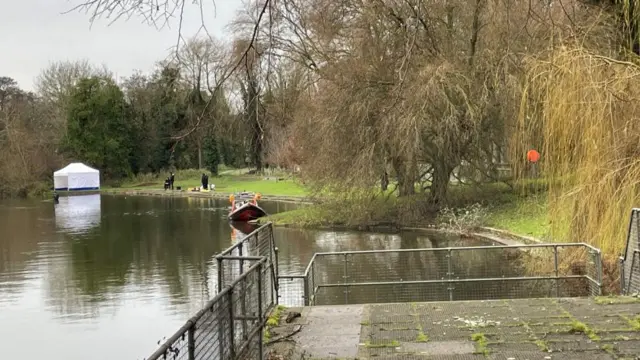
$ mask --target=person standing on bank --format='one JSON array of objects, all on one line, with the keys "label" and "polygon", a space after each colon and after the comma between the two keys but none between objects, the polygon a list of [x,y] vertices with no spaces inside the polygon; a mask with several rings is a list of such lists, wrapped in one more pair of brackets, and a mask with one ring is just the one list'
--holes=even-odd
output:
[{"label": "person standing on bank", "polygon": [[172,171],[169,179],[170,180],[170,184],[171,190],[174,190],[174,185],[175,175]]}]

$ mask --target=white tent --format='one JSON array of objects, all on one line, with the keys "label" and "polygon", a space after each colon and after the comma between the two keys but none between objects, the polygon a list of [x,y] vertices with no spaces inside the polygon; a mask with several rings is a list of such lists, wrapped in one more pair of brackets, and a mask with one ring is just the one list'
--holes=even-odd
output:
[{"label": "white tent", "polygon": [[99,171],[80,163],[72,163],[64,168],[54,172],[54,190],[67,190],[71,191],[86,190],[96,190],[100,188],[100,180]]}]

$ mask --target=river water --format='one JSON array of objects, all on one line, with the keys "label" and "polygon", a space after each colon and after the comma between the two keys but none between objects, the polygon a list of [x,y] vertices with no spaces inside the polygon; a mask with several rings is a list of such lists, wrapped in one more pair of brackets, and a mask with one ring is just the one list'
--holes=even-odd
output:
[{"label": "river water", "polygon": [[[62,197],[56,206],[50,201],[6,201],[0,204],[0,346],[2,358],[13,359],[91,360],[112,359],[142,359],[156,349],[158,341],[174,332],[209,299],[213,296],[216,283],[214,255],[231,245],[242,229],[233,229],[226,220],[229,202],[209,199],[175,197],[147,197],[104,195]],[[394,234],[303,230],[277,227],[275,237],[280,250],[279,267],[281,273],[292,274],[301,273],[315,252],[481,245],[480,241],[408,232]],[[260,203],[270,213],[292,210],[297,204],[265,202]]]}]

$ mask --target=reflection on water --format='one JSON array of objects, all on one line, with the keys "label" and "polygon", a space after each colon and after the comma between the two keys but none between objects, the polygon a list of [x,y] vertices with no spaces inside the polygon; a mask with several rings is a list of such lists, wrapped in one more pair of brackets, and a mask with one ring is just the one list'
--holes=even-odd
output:
[{"label": "reflection on water", "polygon": [[58,229],[71,234],[81,234],[100,224],[101,212],[101,195],[97,194],[85,195],[61,197],[58,204],[54,207],[55,211],[55,222]]},{"label": "reflection on water", "polygon": [[[146,197],[92,195],[64,198],[56,206],[50,201],[22,201],[0,203],[0,331],[3,359],[36,359],[43,358],[73,360],[140,359],[155,350],[157,341],[172,334],[214,294],[216,286],[215,255],[232,244],[234,231],[236,238],[252,231],[251,227],[227,223],[228,201],[196,198]],[[282,273],[301,273],[315,252],[353,250],[456,246],[469,243],[456,238],[436,237],[416,233],[386,234],[276,229],[275,236],[279,250],[279,268]],[[262,201],[261,205],[269,214],[296,208],[295,204]]]}]

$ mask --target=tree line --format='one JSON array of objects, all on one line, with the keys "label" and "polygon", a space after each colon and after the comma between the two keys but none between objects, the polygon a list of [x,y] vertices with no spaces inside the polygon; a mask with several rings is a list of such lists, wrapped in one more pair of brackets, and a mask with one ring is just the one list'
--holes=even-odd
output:
[{"label": "tree line", "polygon": [[[60,63],[42,72],[35,95],[22,92],[8,79],[2,80],[0,140],[6,150],[0,157],[0,172],[20,180],[45,178],[61,158],[85,160],[114,178],[142,172],[157,172],[170,167],[205,167],[215,171],[217,163],[254,166],[259,172],[267,165],[300,170],[300,175],[315,185],[349,191],[378,186],[385,190],[392,182],[399,197],[423,191],[433,205],[446,202],[452,176],[464,181],[499,180],[498,168],[507,161],[517,170],[525,161],[524,149],[544,147],[547,142],[563,138],[543,133],[546,99],[529,88],[530,80],[552,75],[538,65],[576,49],[591,55],[634,64],[638,51],[637,8],[635,0],[444,1],[440,0],[248,0],[231,25],[233,37],[224,41],[203,35],[192,38],[177,49],[170,61],[162,62],[151,75],[135,75],[117,84],[104,69],[96,69],[85,63]],[[122,8],[123,13],[149,16],[162,10],[152,2]],[[89,2],[80,7],[99,16],[109,9],[111,1]]]},{"label": "tree line", "polygon": [[214,54],[215,44],[212,40],[194,37],[168,61],[160,61],[155,69],[147,74],[139,72],[118,82],[108,69],[94,66],[85,60],[57,62],[42,71],[35,81],[35,92],[23,91],[11,77],[0,77],[0,144],[3,150],[0,154],[0,194],[8,195],[25,194],[43,181],[50,180],[53,171],[70,161],[82,161],[101,170],[103,178],[107,181],[120,179],[141,173],[157,173],[170,170],[192,168],[207,169],[216,175],[219,163],[239,168],[254,164],[257,157],[250,154],[252,148],[251,123],[242,104],[233,104],[232,87],[217,83],[234,55],[220,47]]}]

